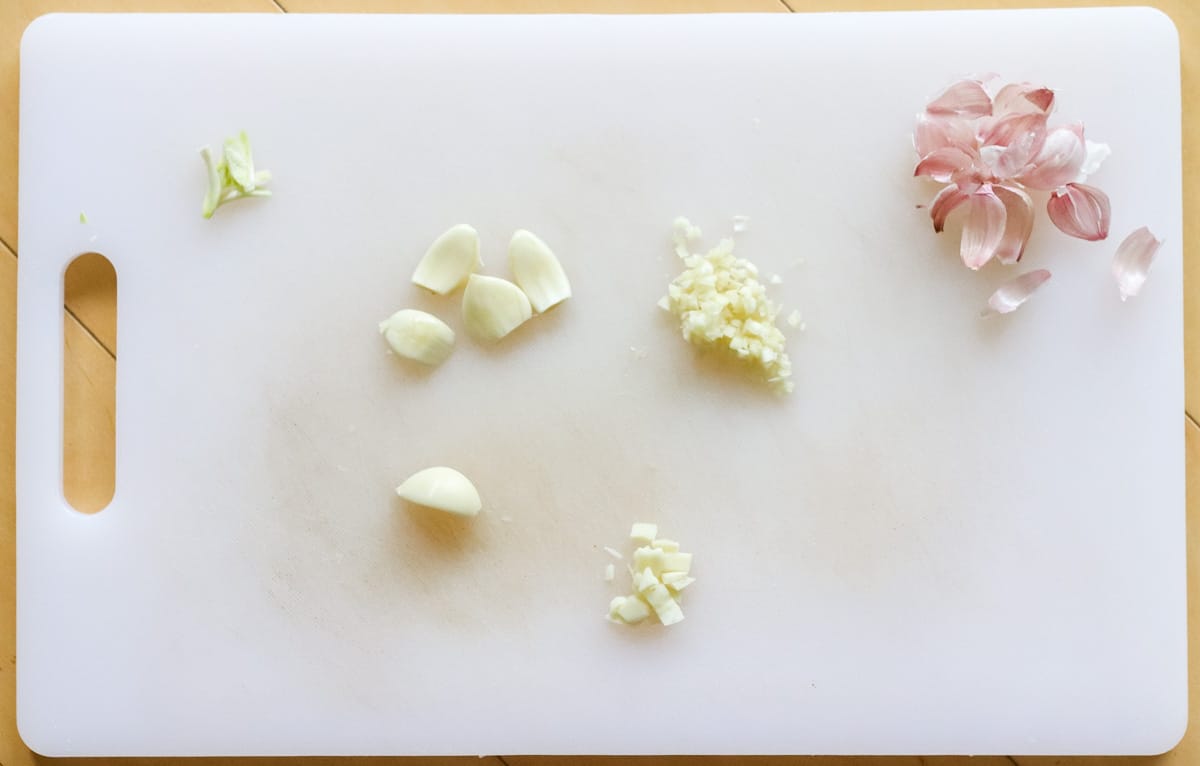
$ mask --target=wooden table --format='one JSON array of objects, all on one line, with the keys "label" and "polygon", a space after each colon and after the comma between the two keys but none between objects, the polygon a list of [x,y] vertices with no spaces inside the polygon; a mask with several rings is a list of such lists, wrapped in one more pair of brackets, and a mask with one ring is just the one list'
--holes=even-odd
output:
[{"label": "wooden table", "polygon": [[[47,760],[30,752],[19,739],[15,722],[15,500],[14,479],[16,280],[18,250],[17,227],[18,53],[21,31],[39,14],[55,11],[427,12],[655,12],[735,11],[790,12],[869,10],[1053,7],[1137,4],[1108,0],[750,0],[387,0],[0,0],[0,361],[0,442],[5,452],[0,464],[0,681],[0,766],[18,766]],[[64,311],[68,400],[101,402],[84,416],[68,418],[66,458],[68,465],[83,466],[111,462],[112,412],[98,392],[112,389],[115,370],[116,337],[112,293],[103,270],[81,269],[69,283]],[[1154,758],[1118,758],[1114,759],[1005,757],[787,758],[716,757],[699,759],[677,757],[638,759],[655,765],[700,761],[715,764],[838,766],[867,762],[880,765],[957,764],[977,766],[1039,766],[1083,764],[1114,766],[1151,762],[1174,766],[1200,763],[1200,731],[1193,725],[1181,744],[1170,753]],[[1180,415],[1187,443],[1189,528],[1200,518],[1200,230],[1196,217],[1185,215],[1185,350],[1187,367],[1186,412]],[[1173,18],[1181,37],[1184,131],[1184,205],[1194,205],[1200,188],[1200,5],[1196,0],[1148,0]],[[1200,611],[1200,547],[1191,533],[1188,545],[1192,722],[1200,720]],[[579,762],[624,762],[632,759],[507,756],[490,758],[387,759],[399,762],[490,762],[491,766],[555,766]],[[84,498],[105,493],[86,470],[78,470],[71,493]],[[203,759],[213,763],[272,764],[292,759],[220,759]],[[90,763],[140,763],[154,760],[78,759]],[[363,759],[301,759],[312,764]]]}]

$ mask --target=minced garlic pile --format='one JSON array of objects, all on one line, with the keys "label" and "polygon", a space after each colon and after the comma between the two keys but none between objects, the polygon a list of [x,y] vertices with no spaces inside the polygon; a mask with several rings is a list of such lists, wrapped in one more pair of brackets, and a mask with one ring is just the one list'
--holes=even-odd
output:
[{"label": "minced garlic pile", "polygon": [[767,297],[765,286],[758,279],[758,269],[748,260],[734,256],[734,241],[725,238],[705,254],[691,252],[690,245],[700,239],[701,231],[684,218],[678,218],[674,223],[675,251],[685,265],[685,270],[670,283],[667,294],[659,302],[660,307],[672,313],[679,321],[683,338],[697,347],[724,348],[751,366],[773,390],[784,395],[793,391],[790,360],[786,352],[786,338],[775,322],[781,307]]},{"label": "minced garlic pile", "polygon": [[[629,536],[637,545],[630,568],[633,590],[628,596],[617,596],[610,602],[608,620],[622,624],[637,624],[654,614],[665,627],[675,624],[685,619],[680,604],[680,592],[696,581],[689,575],[693,554],[681,552],[679,544],[673,540],[658,538],[658,526],[651,523],[634,523]],[[619,557],[620,552],[605,548]],[[606,569],[606,580],[610,569],[610,565]]]}]

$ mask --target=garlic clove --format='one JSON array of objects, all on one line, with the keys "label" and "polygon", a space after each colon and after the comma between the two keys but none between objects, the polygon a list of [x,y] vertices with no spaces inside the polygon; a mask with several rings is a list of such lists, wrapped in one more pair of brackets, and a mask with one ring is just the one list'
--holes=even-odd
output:
[{"label": "garlic clove", "polygon": [[411,309],[405,309],[397,312],[379,324],[379,328],[389,346],[397,355],[430,366],[439,365],[450,355],[454,347],[455,335],[452,329],[444,322],[435,316],[422,311]]},{"label": "garlic clove", "polygon": [[439,466],[425,469],[414,474],[404,481],[396,490],[397,494],[404,499],[419,505],[463,516],[474,516],[480,511],[482,506],[480,497],[474,485],[461,473],[451,468]]},{"label": "garlic clove", "polygon": [[516,283],[527,295],[534,311],[543,313],[571,296],[570,284],[560,263],[546,243],[529,231],[517,230],[511,239],[508,252],[510,268]]},{"label": "garlic clove", "polygon": [[478,340],[489,342],[497,341],[510,333],[532,316],[531,304],[525,293],[516,285],[506,280],[494,277],[472,274],[469,278],[463,296],[463,318],[468,332]]},{"label": "garlic clove", "polygon": [[433,242],[418,264],[412,276],[413,283],[440,295],[445,295],[454,291],[475,271],[482,265],[479,254],[479,236],[474,228],[465,224],[459,224],[446,231]]}]

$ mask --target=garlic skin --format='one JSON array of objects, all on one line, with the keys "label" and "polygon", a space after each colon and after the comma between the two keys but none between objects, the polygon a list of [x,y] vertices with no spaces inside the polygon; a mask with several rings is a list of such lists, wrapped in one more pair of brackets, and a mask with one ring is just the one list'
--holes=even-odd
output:
[{"label": "garlic skin", "polygon": [[516,285],[501,278],[471,274],[464,292],[462,309],[464,322],[469,334],[478,340],[486,342],[495,342],[509,334],[532,316],[532,307],[526,294]]},{"label": "garlic skin", "polygon": [[995,315],[1011,313],[1025,303],[1034,292],[1050,279],[1052,273],[1045,269],[1038,269],[1020,275],[1010,279],[1001,284],[989,298],[986,306],[980,314],[985,317]]},{"label": "garlic skin", "polygon": [[540,314],[557,305],[571,296],[571,287],[561,264],[545,242],[527,230],[517,230],[510,241],[508,252],[509,264],[516,283],[527,295],[534,311]]},{"label": "garlic skin", "polygon": [[440,466],[425,469],[414,474],[407,479],[396,489],[396,493],[402,498],[415,504],[466,517],[473,517],[481,510],[482,504],[477,490],[467,477],[452,468]]},{"label": "garlic skin", "polygon": [[1147,227],[1143,226],[1133,232],[1120,244],[1112,262],[1112,273],[1117,283],[1122,301],[1137,295],[1146,281],[1149,269],[1163,241],[1157,238]]},{"label": "garlic skin", "polygon": [[422,311],[411,309],[404,309],[397,312],[379,324],[379,330],[394,353],[402,357],[430,366],[436,366],[445,361],[453,351],[455,340],[455,333],[447,324],[435,316]]},{"label": "garlic skin", "polygon": [[474,272],[481,266],[479,238],[477,231],[468,224],[459,224],[446,231],[432,243],[418,264],[412,276],[412,283],[440,295],[445,295],[454,291]]}]

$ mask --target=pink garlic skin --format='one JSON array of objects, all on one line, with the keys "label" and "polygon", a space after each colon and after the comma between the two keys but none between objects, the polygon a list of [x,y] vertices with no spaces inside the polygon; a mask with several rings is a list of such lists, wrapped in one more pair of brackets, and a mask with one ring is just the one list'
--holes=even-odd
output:
[{"label": "pink garlic skin", "polygon": [[1108,197],[1101,190],[1084,182],[1110,153],[1107,146],[1086,140],[1082,123],[1051,127],[1047,124],[1056,100],[1051,89],[1029,83],[1007,83],[991,94],[981,80],[967,79],[954,83],[937,95],[917,118],[912,140],[919,158],[913,174],[943,184],[928,210],[935,230],[941,233],[950,214],[961,207],[966,212],[959,254],[968,268],[977,269],[994,259],[1005,264],[1020,262],[1033,229],[1034,209],[1029,190],[1052,192],[1046,208],[1051,222],[1068,235],[1093,242],[1107,237],[1111,214]]},{"label": "pink garlic skin", "polygon": [[1148,228],[1143,226],[1129,234],[1118,247],[1112,262],[1112,273],[1117,284],[1122,302],[1137,295],[1146,281],[1149,269],[1152,264],[1163,241],[1157,238]]}]

